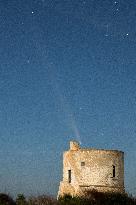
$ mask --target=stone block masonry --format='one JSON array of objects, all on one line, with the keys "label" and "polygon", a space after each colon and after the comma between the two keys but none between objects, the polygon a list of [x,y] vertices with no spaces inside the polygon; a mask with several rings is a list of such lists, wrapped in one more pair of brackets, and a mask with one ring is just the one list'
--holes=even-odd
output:
[{"label": "stone block masonry", "polygon": [[65,194],[69,194],[73,196],[76,195],[82,195],[85,190],[90,189],[88,190],[95,189],[98,191],[107,192],[117,192],[122,193],[125,191],[124,186],[124,154],[122,151],[114,150],[90,149],[82,148],[81,149],[78,143],[74,141],[70,141],[70,148],[69,150],[64,152],[63,157],[63,181],[60,182],[58,196],[62,196]]}]

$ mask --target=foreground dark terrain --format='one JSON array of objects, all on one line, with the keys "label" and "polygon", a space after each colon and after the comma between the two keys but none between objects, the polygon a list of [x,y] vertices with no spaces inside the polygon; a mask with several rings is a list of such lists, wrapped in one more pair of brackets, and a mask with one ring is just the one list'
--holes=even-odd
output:
[{"label": "foreground dark terrain", "polygon": [[107,194],[95,191],[89,191],[85,193],[83,197],[71,197],[70,195],[66,195],[62,198],[59,198],[57,201],[56,199],[49,196],[44,195],[38,196],[33,196],[26,199],[24,195],[22,194],[18,194],[17,198],[14,200],[13,198],[6,194],[2,193],[0,193],[0,205],[136,205],[136,198],[131,196],[128,196],[128,194],[119,194],[111,193]]}]

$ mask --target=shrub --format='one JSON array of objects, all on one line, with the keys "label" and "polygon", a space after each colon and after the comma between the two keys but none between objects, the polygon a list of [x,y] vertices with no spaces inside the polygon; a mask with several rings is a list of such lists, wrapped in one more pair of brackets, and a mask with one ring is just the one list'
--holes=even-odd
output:
[{"label": "shrub", "polygon": [[70,196],[72,195],[66,194],[64,196],[59,198],[59,200],[58,200],[60,205],[72,205],[70,204],[75,205],[79,205],[81,201],[81,199],[80,198],[75,196],[75,197]]},{"label": "shrub", "polygon": [[18,194],[16,200],[16,205],[27,205],[27,202],[24,195],[22,194]]},{"label": "shrub", "polygon": [[8,195],[3,193],[0,193],[0,205],[16,205],[14,200]]},{"label": "shrub", "polygon": [[52,197],[44,195],[40,195],[42,196],[34,197],[30,197],[28,200],[28,205],[57,205],[58,204],[57,200],[56,200]]},{"label": "shrub", "polygon": [[89,191],[85,191],[83,196],[79,197],[73,197],[69,195],[64,195],[64,197],[60,197],[59,200],[59,205],[136,205],[136,199],[132,197],[130,197],[126,194],[114,193],[107,193],[99,192],[95,190],[87,190]]}]

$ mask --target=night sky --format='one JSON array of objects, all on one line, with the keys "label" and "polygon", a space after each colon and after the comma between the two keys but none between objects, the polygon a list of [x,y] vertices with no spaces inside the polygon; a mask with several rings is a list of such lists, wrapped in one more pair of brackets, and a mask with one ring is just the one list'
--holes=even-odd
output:
[{"label": "night sky", "polygon": [[7,192],[12,194],[23,193],[27,195],[44,193],[56,195],[58,190],[59,182],[62,178],[62,151],[69,149],[69,140],[74,139],[79,141],[82,147],[88,147],[106,149],[118,149],[125,152],[125,183],[126,189],[129,193],[136,194],[136,0],[118,0],[116,1],[108,0],[2,0],[0,2],[0,192]]}]

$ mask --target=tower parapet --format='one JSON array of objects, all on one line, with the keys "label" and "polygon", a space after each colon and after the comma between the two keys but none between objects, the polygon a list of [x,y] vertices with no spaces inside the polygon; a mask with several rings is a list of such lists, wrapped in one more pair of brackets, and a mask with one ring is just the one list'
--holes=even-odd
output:
[{"label": "tower parapet", "polygon": [[70,141],[70,150],[76,151],[80,149],[80,146],[78,142],[74,141]]}]

